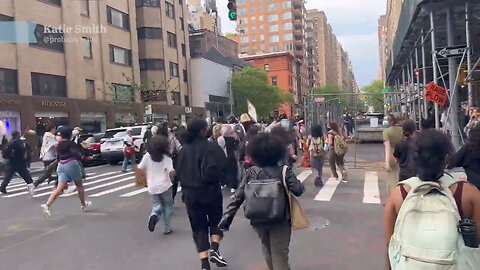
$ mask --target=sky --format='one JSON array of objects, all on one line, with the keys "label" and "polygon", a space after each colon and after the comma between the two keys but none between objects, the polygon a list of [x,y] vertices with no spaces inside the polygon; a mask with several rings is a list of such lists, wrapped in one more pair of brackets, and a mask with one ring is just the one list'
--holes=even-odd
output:
[{"label": "sky", "polygon": [[[307,9],[317,9],[322,10],[326,13],[327,18],[344,50],[348,52],[353,68],[355,77],[359,86],[362,87],[377,79],[379,67],[378,28],[378,19],[380,15],[385,14],[386,8],[386,0],[307,0],[306,5]],[[227,7],[228,0],[217,0],[217,5],[219,13],[222,18],[222,33],[235,32],[235,22],[228,21],[227,14]]]}]

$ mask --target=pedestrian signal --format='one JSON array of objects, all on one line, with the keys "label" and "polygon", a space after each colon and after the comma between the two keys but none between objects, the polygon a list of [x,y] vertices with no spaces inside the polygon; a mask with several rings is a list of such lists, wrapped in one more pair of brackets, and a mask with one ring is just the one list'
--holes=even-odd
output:
[{"label": "pedestrian signal", "polygon": [[228,7],[228,18],[232,21],[236,21],[237,19],[237,13],[236,0],[228,0],[227,9]]}]

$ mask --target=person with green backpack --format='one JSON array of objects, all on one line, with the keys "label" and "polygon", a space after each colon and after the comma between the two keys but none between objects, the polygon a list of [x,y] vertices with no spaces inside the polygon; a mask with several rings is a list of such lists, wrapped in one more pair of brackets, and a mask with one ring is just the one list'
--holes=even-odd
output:
[{"label": "person with green backpack", "polygon": [[324,146],[325,142],[323,134],[323,130],[321,125],[314,125],[311,130],[311,135],[308,139],[307,144],[308,150],[310,154],[310,157],[312,168],[317,171],[317,176],[314,181],[315,186],[319,187],[323,187],[324,185],[322,178],[323,172],[323,167],[325,160],[325,152]]},{"label": "person with green backpack", "polygon": [[346,181],[347,177],[347,174],[344,163],[344,159],[345,155],[348,150],[348,147],[344,137],[341,134],[338,126],[336,122],[331,122],[328,126],[328,132],[327,143],[329,147],[328,159],[333,178],[337,180],[339,177],[336,168],[337,165],[341,171],[342,175],[342,180]]},{"label": "person with green backpack", "polygon": [[469,270],[480,269],[480,249],[478,244],[480,239],[480,231],[477,226],[480,222],[480,191],[474,186],[464,181],[459,180],[444,172],[453,152],[453,146],[447,135],[437,130],[426,130],[419,133],[413,141],[414,160],[417,167],[417,176],[398,183],[397,187],[391,192],[384,209],[384,223],[385,237],[388,250],[388,269],[403,270]]}]

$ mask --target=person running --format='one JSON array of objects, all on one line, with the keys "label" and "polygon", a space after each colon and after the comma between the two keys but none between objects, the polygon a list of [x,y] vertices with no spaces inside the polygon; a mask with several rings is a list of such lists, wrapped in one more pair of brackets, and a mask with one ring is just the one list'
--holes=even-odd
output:
[{"label": "person running", "polygon": [[[417,134],[413,143],[415,154],[414,160],[417,165],[417,177],[399,183],[389,196],[384,209],[384,227],[386,244],[389,254],[390,263],[388,269],[450,269],[456,269],[469,270],[478,269],[478,265],[471,264],[469,268],[457,265],[466,259],[464,252],[470,252],[471,256],[478,256],[478,249],[465,249],[460,231],[459,220],[470,219],[477,225],[476,233],[472,235],[473,240],[480,241],[480,231],[478,227],[480,223],[480,191],[472,184],[457,180],[444,172],[449,158],[453,151],[453,146],[447,135],[439,130],[424,130]],[[408,247],[404,242],[408,240]],[[398,249],[405,246],[404,250]]]},{"label": "person running", "polygon": [[409,119],[403,122],[402,127],[404,139],[397,143],[394,148],[393,156],[398,164],[400,169],[399,170],[399,181],[403,181],[408,179],[417,175],[416,171],[416,167],[415,163],[413,159],[414,152],[412,148],[412,144],[416,131],[416,124],[413,120]]},{"label": "person running", "polygon": [[12,139],[3,153],[4,160],[7,160],[7,168],[4,179],[0,187],[0,192],[6,195],[7,191],[6,189],[14,174],[17,173],[23,178],[27,185],[28,192],[33,196],[35,187],[34,187],[32,178],[30,173],[27,167],[28,160],[27,155],[28,148],[25,142],[21,139],[19,131],[12,132]]},{"label": "person running", "polygon": [[159,135],[150,138],[147,144],[147,152],[143,157],[137,168],[146,171],[146,176],[148,192],[152,197],[153,206],[151,214],[149,218],[148,227],[149,231],[153,232],[160,217],[163,215],[164,227],[163,233],[168,234],[172,233],[170,222],[173,211],[172,180],[175,173],[172,160],[170,156],[169,143],[167,137]]},{"label": "person running", "polygon": [[[336,167],[338,166],[341,171],[343,180],[346,181],[347,177],[347,174],[344,163],[344,155],[339,155],[335,149],[336,145],[336,140],[342,140],[343,138],[340,132],[338,125],[334,122],[329,122],[328,128],[327,143],[329,147],[328,159],[332,175],[335,180],[338,180],[339,178]],[[338,146],[338,141],[337,144]]]},{"label": "person running", "polygon": [[51,216],[50,208],[59,195],[63,194],[64,190],[67,188],[69,183],[72,182],[76,185],[81,205],[81,210],[85,212],[92,203],[88,201],[85,201],[85,192],[82,181],[82,170],[78,160],[80,154],[76,145],[71,139],[72,135],[72,129],[66,126],[62,126],[57,129],[57,135],[61,137],[61,141],[57,144],[57,151],[58,165],[57,169],[58,181],[58,186],[52,193],[46,203],[41,205],[43,212],[47,217]]},{"label": "person running", "polygon": [[272,128],[270,132],[272,134],[282,139],[286,146],[286,150],[285,157],[281,160],[280,161],[280,165],[286,165],[290,167],[293,167],[293,165],[297,160],[298,157],[295,155],[294,146],[294,133],[289,130],[285,128],[280,126],[275,126],[277,127]]},{"label": "person running", "polygon": [[122,166],[122,172],[126,174],[128,167],[129,163],[132,167],[136,165],[135,157],[136,153],[135,148],[135,144],[134,146],[132,135],[132,131],[129,129],[124,139],[124,148],[123,155],[124,153],[124,158]]},{"label": "person running", "polygon": [[325,160],[325,153],[324,146],[325,142],[323,134],[323,130],[321,125],[316,125],[312,127],[311,136],[308,140],[307,145],[310,156],[312,168],[317,172],[317,176],[314,181],[314,184],[318,187],[323,187],[324,184],[322,179],[323,171],[323,167]]},{"label": "person running", "polygon": [[401,141],[403,137],[403,133],[402,129],[399,125],[398,120],[394,115],[389,115],[387,119],[389,127],[383,131],[383,135],[385,155],[385,162],[384,169],[388,172],[387,183],[387,196],[394,189],[399,181],[399,165],[395,161],[393,154],[394,148],[397,143]]},{"label": "person running", "polygon": [[238,142],[238,138],[237,138],[232,125],[223,125],[222,130],[222,137],[219,138],[218,142],[224,141],[225,145],[223,150],[227,158],[227,162],[224,173],[224,180],[227,186],[231,189],[231,193],[234,193],[238,185],[238,163],[237,158]]},{"label": "person running", "polygon": [[42,144],[40,151],[40,158],[43,162],[44,168],[46,169],[50,164],[56,160],[56,147],[58,143],[55,137],[56,130],[56,126],[51,125],[47,127],[47,132],[43,135]]},{"label": "person running", "polygon": [[[164,123],[158,131],[158,134],[167,138],[168,139],[169,147],[169,153],[171,158],[173,162],[173,168],[176,169],[177,167],[177,158],[182,146],[181,144],[174,134],[170,130],[167,123]],[[173,201],[175,198],[178,190],[178,186],[179,182],[177,177],[175,176],[173,182],[172,191],[172,195]]]},{"label": "person running", "polygon": [[227,263],[220,254],[219,247],[224,233],[217,227],[222,217],[223,211],[223,199],[220,184],[220,180],[226,159],[225,155],[216,143],[207,141],[206,136],[208,128],[207,122],[203,120],[195,119],[189,122],[187,126],[187,132],[185,136],[185,142],[178,156],[178,164],[181,169],[177,172],[181,183],[184,200],[189,218],[195,244],[200,258],[202,270],[210,270],[209,257],[210,255],[210,261],[220,267],[226,267]]},{"label": "person running", "polygon": [[475,186],[480,190],[480,125],[477,125],[469,130],[468,142],[462,146],[455,156],[455,166],[464,168],[467,175],[467,181]]},{"label": "person running", "polygon": [[[264,133],[256,136],[247,146],[247,152],[252,158],[256,166],[249,169],[240,186],[227,207],[223,218],[218,227],[224,231],[228,231],[236,213],[245,200],[245,188],[248,183],[253,180],[260,181],[265,180],[267,183],[273,179],[283,182],[283,166],[278,163],[284,158],[286,150],[285,142],[274,134],[268,134]],[[271,220],[265,221],[268,217],[261,220],[250,219],[250,224],[256,232],[261,241],[264,258],[269,270],[289,270],[289,246],[292,232],[290,217],[290,211],[288,205],[288,199],[285,195],[285,206],[284,218],[272,221]],[[285,179],[288,190],[296,196],[302,195],[304,191],[304,186],[296,177],[292,169],[288,167],[286,171]]]}]

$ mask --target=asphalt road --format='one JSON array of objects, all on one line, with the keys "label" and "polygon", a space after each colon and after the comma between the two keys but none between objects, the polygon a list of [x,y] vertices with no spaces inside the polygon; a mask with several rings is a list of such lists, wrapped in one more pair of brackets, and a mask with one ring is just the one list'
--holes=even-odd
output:
[{"label": "asphalt road", "polygon": [[[151,202],[147,193],[132,186],[133,181],[130,174],[120,174],[120,166],[105,165],[86,169],[90,176],[85,183],[88,199],[95,203],[89,213],[81,213],[78,198],[74,196],[59,198],[52,208],[53,217],[48,219],[43,216],[40,206],[48,197],[50,187],[42,185],[33,199],[25,193],[25,184],[15,180],[9,188],[10,193],[0,197],[0,269],[30,270],[35,269],[87,269],[91,270],[100,269],[172,269],[185,270],[200,269],[184,205],[177,199],[172,225],[175,233],[167,236],[162,235],[160,223],[155,233],[147,231],[147,219],[151,210]],[[312,223],[310,228],[293,233],[290,256],[292,269],[353,270],[370,270],[383,269],[385,246],[383,238],[382,204],[385,200],[384,196],[386,175],[381,168],[383,158],[382,145],[357,145],[357,168],[354,168],[354,146],[351,146],[347,159],[349,174],[348,182],[329,180],[321,191],[313,185],[313,175],[310,169],[298,168],[296,172],[307,188],[300,200]],[[230,231],[226,234],[221,246],[221,252],[230,265],[227,269],[248,270],[265,269],[260,246],[256,235],[240,210]],[[330,176],[329,170],[325,167],[324,182]],[[226,191],[224,195],[226,205],[230,194]]]}]

